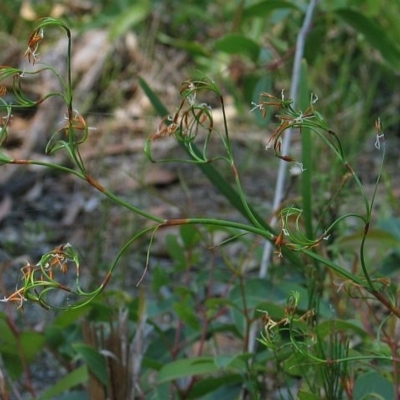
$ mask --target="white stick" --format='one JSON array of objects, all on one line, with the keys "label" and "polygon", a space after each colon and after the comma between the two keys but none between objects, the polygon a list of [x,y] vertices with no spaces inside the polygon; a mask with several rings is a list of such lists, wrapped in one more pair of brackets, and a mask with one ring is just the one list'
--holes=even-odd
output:
[{"label": "white stick", "polygon": [[[296,48],[291,83],[290,98],[292,99],[294,109],[296,106],[299,88],[301,61],[303,56],[306,37],[310,29],[313,13],[319,0],[311,0],[307,8],[306,15],[301,29],[298,35],[296,43]],[[278,173],[275,190],[275,194],[273,204],[273,210],[277,210],[279,207],[283,197],[285,181],[287,170],[287,162],[280,160]],[[271,241],[266,241],[264,247],[263,255],[260,267],[259,276],[261,278],[266,278],[273,248]],[[257,329],[258,331],[258,324],[253,324],[251,328],[249,336],[248,349],[249,352],[253,352],[255,348]],[[283,139],[282,148],[282,154],[287,155],[289,151],[292,133],[291,130],[287,130]],[[275,214],[270,223],[270,227],[275,227],[277,222]]]},{"label": "white stick", "polygon": [[[305,18],[301,29],[297,38],[295,56],[293,68],[290,94],[290,98],[293,102],[293,108],[296,108],[297,100],[298,96],[300,75],[301,63],[303,56],[306,37],[310,29],[314,10],[319,0],[311,0],[308,6]],[[287,172],[287,162],[280,159],[278,174],[275,188],[275,192],[273,204],[273,209],[274,211],[278,210],[283,197],[285,181]],[[271,241],[265,241],[264,250],[259,273],[259,277],[263,278],[267,276],[267,274],[273,247]],[[282,144],[282,154],[287,155],[289,151],[292,133],[292,129],[288,129],[285,133]],[[270,223],[270,227],[276,227],[277,219],[274,212],[274,215]]]}]

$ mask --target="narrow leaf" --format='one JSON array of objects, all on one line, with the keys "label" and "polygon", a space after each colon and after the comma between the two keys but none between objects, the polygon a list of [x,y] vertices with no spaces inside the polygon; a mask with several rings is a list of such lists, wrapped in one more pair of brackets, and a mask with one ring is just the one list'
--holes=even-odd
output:
[{"label": "narrow leaf", "polygon": [[101,355],[98,351],[89,346],[84,344],[77,343],[72,345],[73,349],[80,355],[88,366],[90,370],[99,380],[103,385],[107,385],[108,381],[108,376],[106,362],[105,357]]},{"label": "narrow leaf", "polygon": [[362,34],[370,45],[379,51],[383,58],[396,69],[400,69],[400,50],[396,43],[393,43],[386,33],[375,21],[356,11],[348,9],[341,9],[335,11],[338,17],[354,28],[358,32]]},{"label": "narrow leaf", "polygon": [[215,42],[215,48],[220,51],[230,54],[240,54],[246,56],[253,61],[256,62],[258,58],[260,51],[260,46],[254,41],[240,34],[233,33],[235,34],[228,34],[223,37]]},{"label": "narrow leaf", "polygon": [[194,41],[190,41],[182,39],[176,39],[169,36],[163,33],[159,33],[157,36],[159,41],[165,44],[184,50],[194,56],[200,56],[211,57],[212,55],[201,43]]},{"label": "narrow leaf", "polygon": [[148,16],[151,11],[151,4],[147,1],[145,2],[141,1],[128,8],[115,19],[110,27],[109,32],[111,40],[115,40],[120,36],[124,34],[131,28],[142,21]]},{"label": "narrow leaf", "polygon": [[157,114],[161,117],[166,117],[169,113],[168,109],[167,109],[159,98],[156,94],[150,87],[147,83],[143,78],[139,77],[139,83],[142,89],[152,104]]},{"label": "narrow leaf", "polygon": [[[229,183],[214,166],[209,163],[205,164],[201,163],[197,165],[203,173],[208,179],[230,203],[231,205],[247,218],[249,217],[245,208],[238,194]],[[140,85],[151,102],[157,113],[162,117],[166,117],[169,113],[167,109],[158,97],[143,78],[139,78]],[[298,257],[294,252],[289,250],[285,247],[283,250],[283,255],[295,265],[303,266]],[[268,231],[272,232],[272,229],[265,220],[265,219],[249,206],[254,218]],[[192,143],[192,152],[197,154],[198,158],[202,156],[201,151]]]},{"label": "narrow leaf", "polygon": [[265,0],[245,8],[243,14],[243,18],[252,18],[256,17],[265,18],[269,14],[274,11],[278,9],[285,9],[289,8],[294,9],[299,9],[299,7],[294,4],[290,3],[286,1],[274,0]]},{"label": "narrow leaf", "polygon": [[82,366],[73,371],[69,373],[58,381],[57,383],[47,390],[41,395],[39,400],[50,400],[55,398],[55,396],[62,394],[67,391],[76,386],[87,382],[88,377],[87,368],[86,364]]},{"label": "narrow leaf", "polygon": [[198,357],[200,358],[178,360],[167,364],[160,370],[157,380],[159,384],[170,381],[186,377],[198,375],[215,373],[218,369],[214,362],[213,358],[209,357]]}]

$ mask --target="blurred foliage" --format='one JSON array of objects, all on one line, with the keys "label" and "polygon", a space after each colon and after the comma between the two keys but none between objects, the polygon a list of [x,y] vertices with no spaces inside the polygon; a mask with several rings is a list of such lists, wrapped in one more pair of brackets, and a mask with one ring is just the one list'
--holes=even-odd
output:
[{"label": "blurred foliage", "polygon": [[[261,278],[248,266],[250,253],[253,265],[261,263],[259,244],[253,235],[241,237],[235,229],[184,225],[176,232],[165,237],[167,256],[152,260],[150,281],[138,288],[110,289],[84,307],[44,317],[44,325],[36,330],[34,324],[7,309],[0,314],[1,395],[12,390],[28,393],[29,398],[52,399],[123,398],[130,391],[139,399],[260,399],[284,396],[302,399],[361,399],[374,396],[389,400],[399,397],[397,319],[380,303],[372,302],[361,283],[350,287],[330,270],[323,269],[317,260],[293,252],[292,259],[285,255],[283,264],[274,263],[268,279]],[[134,31],[140,48],[155,63],[157,52],[185,54],[185,70],[176,72],[183,78],[210,76],[222,86],[221,94],[233,96],[240,119],[253,129],[270,129],[274,113],[249,113],[262,92],[279,93],[290,88],[295,46],[308,1],[180,0],[25,1],[3,0],[0,5],[5,37],[17,37],[25,45],[35,19],[58,13],[77,32],[98,28],[107,29],[112,42],[117,43]],[[356,0],[322,0],[319,5],[306,43],[307,89],[319,97],[317,114],[330,122],[347,154],[347,160],[327,157],[318,143],[302,141],[312,147],[310,165],[311,187],[301,191],[302,199],[289,198],[295,204],[301,204],[306,196],[312,197],[312,210],[306,217],[316,230],[330,225],[343,214],[343,206],[361,208],[353,202],[354,186],[350,186],[340,199],[335,197],[345,185],[343,170],[348,160],[353,165],[370,153],[368,147],[374,134],[374,122],[379,116],[389,137],[397,135],[399,99],[396,87],[400,68],[399,23],[400,2],[396,1]],[[371,266],[374,282],[392,299],[396,299],[399,262],[399,211],[390,175],[383,175],[387,196],[378,215],[380,223],[368,232],[368,243],[363,254]],[[345,271],[360,280],[362,264],[354,251],[369,230],[357,229],[349,222],[338,227],[321,253],[327,261],[334,260]],[[110,85],[123,91],[117,76],[132,73],[129,59],[112,54],[97,88],[99,95],[109,92]],[[42,354],[50,355],[55,380],[43,394],[30,377]],[[227,189],[207,159],[200,168],[242,214],[250,211],[240,209],[238,198]],[[255,321],[264,321],[259,345],[253,351],[248,348],[251,327]],[[118,93],[103,100],[104,111],[111,112],[129,95]],[[147,93],[159,114],[165,116],[176,104],[163,104],[150,89]],[[43,282],[38,278],[32,286],[31,298],[42,304]],[[233,243],[245,249],[239,257],[233,257],[228,246]],[[50,279],[47,257],[36,271]],[[374,185],[376,178],[366,171],[365,185]],[[288,225],[297,208],[291,207],[287,215]],[[191,148],[193,158],[207,155]],[[68,147],[65,141],[59,140],[56,150]],[[262,226],[266,220],[254,213],[255,220]],[[133,79],[139,79],[140,71],[133,71]],[[209,117],[208,111],[201,108],[201,116]],[[67,302],[72,303],[75,297],[66,295]],[[123,282],[125,270],[117,277]],[[303,122],[303,114],[296,114],[299,121]]]}]

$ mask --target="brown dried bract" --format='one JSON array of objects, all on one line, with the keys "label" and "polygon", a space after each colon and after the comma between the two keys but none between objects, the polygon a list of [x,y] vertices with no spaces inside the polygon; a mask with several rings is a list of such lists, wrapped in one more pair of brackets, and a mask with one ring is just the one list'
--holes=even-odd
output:
[{"label": "brown dried bract", "polygon": [[44,35],[43,30],[42,28],[35,30],[30,37],[28,43],[28,47],[24,55],[28,57],[28,61],[34,65],[37,60],[38,62],[38,57],[39,53],[37,53],[38,48],[39,46],[39,42],[43,39]]}]

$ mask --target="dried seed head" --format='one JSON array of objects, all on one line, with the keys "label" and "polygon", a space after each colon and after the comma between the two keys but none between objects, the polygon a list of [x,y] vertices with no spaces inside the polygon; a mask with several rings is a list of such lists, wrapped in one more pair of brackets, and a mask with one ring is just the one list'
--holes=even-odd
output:
[{"label": "dried seed head", "polygon": [[40,54],[37,52],[39,46],[39,42],[43,39],[44,35],[43,29],[41,28],[36,30],[35,30],[30,37],[28,43],[28,47],[24,55],[29,58],[28,59],[29,63],[31,62],[31,57],[32,59],[32,64],[34,65],[36,61],[40,60],[39,59],[38,55]]}]

